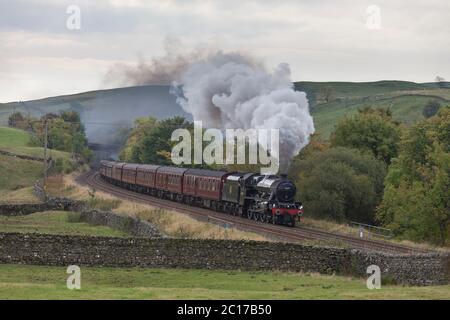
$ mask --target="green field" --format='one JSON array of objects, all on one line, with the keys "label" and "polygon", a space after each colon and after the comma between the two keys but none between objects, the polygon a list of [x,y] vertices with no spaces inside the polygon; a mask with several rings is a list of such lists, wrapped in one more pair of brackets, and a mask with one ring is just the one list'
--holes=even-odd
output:
[{"label": "green field", "polygon": [[[43,171],[43,163],[38,161],[26,160],[15,157],[0,154],[0,196],[8,190],[14,190],[28,187],[34,184],[36,180],[42,177]],[[29,133],[21,130],[5,127],[0,127],[0,150],[6,151],[18,155],[25,155],[43,159],[44,149],[41,147],[29,147],[28,143],[31,137]],[[48,157],[54,160],[61,158],[67,163],[72,162],[70,153],[48,149]]]},{"label": "green field", "polygon": [[378,290],[370,290],[366,288],[365,280],[345,277],[310,274],[272,272],[251,272],[199,270],[130,268],[103,268],[81,267],[81,290],[70,290],[66,288],[66,268],[60,267],[9,265],[0,265],[0,299],[450,299],[450,286],[417,287],[385,286]]},{"label": "green field", "polygon": [[43,168],[43,164],[40,162],[28,160],[19,159],[14,157],[6,156],[0,154],[0,198],[2,193],[8,190],[14,190],[26,187],[33,185],[36,180],[42,177]]},{"label": "green field", "polygon": [[317,131],[323,138],[327,138],[333,131],[335,126],[340,119],[357,113],[359,109],[367,107],[382,108],[390,108],[393,114],[393,119],[406,124],[411,124],[424,118],[422,114],[423,107],[431,100],[437,100],[443,105],[450,105],[450,101],[444,99],[437,96],[431,99],[429,96],[415,95],[403,95],[377,99],[355,99],[346,101],[338,100],[327,103],[317,105],[312,113]]},{"label": "green field", "polygon": [[0,148],[16,147],[20,147],[27,146],[30,139],[30,135],[24,131],[12,128],[4,127],[0,127]]},{"label": "green field", "polygon": [[[28,142],[30,141],[31,135],[24,131],[12,128],[6,127],[0,127],[0,150],[7,151],[19,155],[25,155],[43,159],[44,155],[44,148],[40,147],[32,147],[28,146]],[[56,150],[48,149],[48,153],[47,157],[55,159],[63,158],[70,161],[70,153],[62,151]]]},{"label": "green field", "polygon": [[42,201],[34,194],[32,185],[31,187],[26,187],[15,190],[0,190],[0,204],[18,204],[25,203],[29,204],[34,203],[41,203]]},{"label": "green field", "polygon": [[84,222],[69,222],[69,215],[74,213],[59,211],[47,211],[23,216],[0,216],[0,232],[10,232],[33,233],[51,234],[70,235],[79,235],[102,236],[120,237],[127,236],[127,234],[121,231],[115,230],[105,226],[92,225]]},{"label": "green field", "polygon": [[[377,82],[364,82],[360,83],[346,82],[296,82],[295,86],[297,90],[301,90],[306,92],[312,108],[312,113],[317,133],[321,135],[322,138],[327,139],[340,119],[358,112],[358,109],[367,107],[384,108],[390,108],[393,113],[394,119],[407,124],[411,124],[419,120],[423,119],[422,111],[425,105],[431,100],[438,100],[443,106],[450,105],[450,88],[437,88],[436,84],[430,83],[424,84],[402,81],[379,81]],[[328,103],[325,97],[325,87],[332,91]]]}]

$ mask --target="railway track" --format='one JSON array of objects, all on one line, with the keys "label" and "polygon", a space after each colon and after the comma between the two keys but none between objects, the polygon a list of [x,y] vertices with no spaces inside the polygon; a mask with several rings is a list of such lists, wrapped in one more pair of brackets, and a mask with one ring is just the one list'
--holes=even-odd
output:
[{"label": "railway track", "polygon": [[339,243],[351,248],[378,251],[390,253],[410,254],[425,253],[430,251],[422,249],[370,239],[362,239],[347,235],[333,233],[301,226],[294,228],[290,228],[283,226],[257,222],[240,217],[217,212],[203,208],[187,206],[183,204],[138,193],[112,185],[101,179],[98,173],[93,170],[78,177],[77,182],[127,200],[148,204],[159,208],[172,210],[187,214],[201,221],[218,222],[223,225],[227,224],[241,230],[254,232],[267,237],[289,242],[301,242],[305,240],[316,240]]}]

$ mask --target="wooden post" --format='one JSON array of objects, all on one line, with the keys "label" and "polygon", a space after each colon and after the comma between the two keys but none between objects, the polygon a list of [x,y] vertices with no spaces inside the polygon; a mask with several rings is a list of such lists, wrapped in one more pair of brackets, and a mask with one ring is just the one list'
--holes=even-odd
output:
[{"label": "wooden post", "polygon": [[44,172],[43,187],[45,191],[47,179],[47,156],[48,138],[48,121],[46,118],[44,121]]}]

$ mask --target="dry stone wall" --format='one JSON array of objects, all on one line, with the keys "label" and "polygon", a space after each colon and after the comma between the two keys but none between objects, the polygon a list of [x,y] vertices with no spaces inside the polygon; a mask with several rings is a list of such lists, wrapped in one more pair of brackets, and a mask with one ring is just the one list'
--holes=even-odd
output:
[{"label": "dry stone wall", "polygon": [[334,273],[362,277],[367,277],[366,270],[369,265],[376,264],[381,268],[382,278],[397,283],[415,285],[427,285],[446,284],[449,280],[449,256],[442,254],[410,255],[393,255],[338,248],[307,246],[298,244],[251,241],[219,240],[123,238],[71,236],[7,233],[0,233],[0,263],[9,263],[66,266],[72,264],[82,266],[149,267],[227,269],[238,270],[270,270],[316,272],[330,274]]}]

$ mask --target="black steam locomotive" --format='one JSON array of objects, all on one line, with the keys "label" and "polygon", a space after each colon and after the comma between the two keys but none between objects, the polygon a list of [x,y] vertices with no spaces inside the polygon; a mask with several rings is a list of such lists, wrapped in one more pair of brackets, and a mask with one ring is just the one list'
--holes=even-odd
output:
[{"label": "black steam locomotive", "polygon": [[242,173],[173,167],[165,166],[132,164],[108,161],[101,161],[100,172],[102,178],[111,183],[135,191],[195,206],[203,207],[263,222],[293,226],[300,218],[303,213],[303,208],[301,202],[295,202],[296,186],[284,176],[270,176],[253,173]]}]

